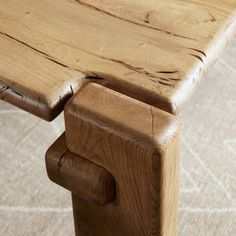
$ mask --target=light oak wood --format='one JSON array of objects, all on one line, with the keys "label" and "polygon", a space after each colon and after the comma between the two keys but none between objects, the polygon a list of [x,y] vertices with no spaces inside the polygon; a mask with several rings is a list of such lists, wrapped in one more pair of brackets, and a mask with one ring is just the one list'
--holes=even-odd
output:
[{"label": "light oak wood", "polygon": [[62,110],[65,102],[72,94],[80,89],[81,85],[92,80],[105,86],[137,99],[175,114],[187,100],[199,81],[218,57],[220,52],[224,48],[235,32],[236,26],[236,0],[230,0],[164,0],[137,1],[133,0],[44,0],[38,1],[32,0],[0,0],[0,97],[5,100],[45,119],[51,120]]},{"label": "light oak wood", "polygon": [[[7,38],[0,34],[0,49],[1,47],[0,56],[1,60],[0,65],[0,98],[38,116],[47,120],[51,120],[58,115],[58,110],[62,110],[66,102],[73,94],[73,90],[79,87],[78,78],[83,78],[82,74],[70,70],[57,64],[46,57],[43,57],[30,48]],[[49,95],[45,97],[45,92]]]},{"label": "light oak wood", "polygon": [[179,111],[197,85],[235,33],[236,29],[236,0],[151,0],[147,1],[125,0],[20,0],[0,0],[0,98],[44,119],[51,120],[61,112],[69,98],[73,96],[65,110],[66,140],[63,134],[47,152],[46,161],[48,175],[51,180],[72,192],[73,206],[76,234],[82,236],[93,235],[103,236],[108,235],[173,236],[177,234],[179,163],[179,130],[175,117],[161,110],[175,114]]},{"label": "light oak wood", "polygon": [[166,236],[175,236],[177,232],[178,185],[179,181],[178,132],[178,123],[173,116],[156,108],[96,84],[91,83],[82,88],[66,105],[65,110],[66,143],[69,150],[108,170],[114,178],[116,183],[116,195],[115,200],[104,207],[98,207],[80,200],[73,193],[73,201],[76,235],[104,235]]},{"label": "light oak wood", "polygon": [[46,156],[46,162],[47,172],[50,180],[67,189],[77,196],[80,200],[84,200],[88,203],[103,206],[114,200],[115,196],[115,184],[114,179],[110,173],[103,168],[98,166],[84,158],[80,156],[74,154],[69,151],[66,146],[65,140],[65,136],[63,133],[56,141],[48,150]]}]

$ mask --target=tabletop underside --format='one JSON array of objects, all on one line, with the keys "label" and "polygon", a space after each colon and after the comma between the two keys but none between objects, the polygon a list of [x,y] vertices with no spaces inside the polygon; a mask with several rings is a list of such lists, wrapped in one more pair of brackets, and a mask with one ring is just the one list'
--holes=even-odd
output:
[{"label": "tabletop underside", "polygon": [[47,120],[51,120],[61,112],[67,100],[86,83],[95,82],[162,109],[174,114],[178,112],[189,97],[200,80],[206,73],[233,36],[236,31],[236,0],[230,0],[139,0],[43,0],[39,1],[31,0],[0,0],[0,98],[40,117]]}]

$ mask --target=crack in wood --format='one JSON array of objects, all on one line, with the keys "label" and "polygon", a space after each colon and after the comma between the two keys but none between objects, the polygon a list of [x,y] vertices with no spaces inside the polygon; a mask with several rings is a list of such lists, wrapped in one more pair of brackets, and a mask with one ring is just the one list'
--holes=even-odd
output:
[{"label": "crack in wood", "polygon": [[207,57],[206,53],[203,51],[198,49],[192,48],[190,48],[186,47],[186,49],[194,50],[195,51],[200,53],[204,56]]},{"label": "crack in wood", "polygon": [[[166,81],[181,81],[181,79],[180,78],[168,77],[167,78],[159,77],[159,79]],[[180,72],[176,70],[172,70],[174,71],[156,71],[156,73],[163,74],[175,74]]]},{"label": "crack in wood", "polygon": [[[147,71],[143,68],[134,66],[132,65],[117,59],[108,58],[88,51],[83,49],[82,49],[78,48],[94,56],[100,57],[100,58],[120,64],[125,67],[136,72],[144,75],[151,78],[157,79],[158,81],[153,80],[149,80],[155,83],[160,82],[159,80],[163,80],[165,81],[168,79],[160,77],[151,73]],[[86,74],[85,72],[74,67],[72,67],[60,62],[48,54],[36,48],[35,48],[28,44],[8,34],[1,32],[0,33],[1,34],[33,50],[41,55],[45,56],[43,57],[59,65],[74,71],[77,71],[81,73]],[[105,79],[98,76],[86,76],[82,79],[100,80],[104,80]],[[159,83],[161,84],[171,86],[173,86],[165,83]],[[179,79],[175,79],[176,81]]]},{"label": "crack in wood", "polygon": [[151,78],[157,79],[157,81],[155,80],[150,79],[152,82],[157,83],[157,82],[161,84],[166,85],[173,87],[175,85],[165,83],[159,80],[169,81],[170,80],[179,81],[180,79],[176,78],[178,79],[172,78],[166,78],[160,77],[149,72],[140,67],[136,67],[119,60],[111,59],[109,59],[115,62],[119,63],[128,68],[132,70],[133,70],[138,73],[143,74]]},{"label": "crack in wood", "polygon": [[19,96],[23,99],[24,97],[21,93],[16,91],[12,89],[11,89],[13,93],[14,93]]},{"label": "crack in wood", "polygon": [[[128,22],[132,24],[133,24],[147,28],[151,29],[168,34],[174,36],[191,40],[196,41],[198,40],[193,38],[185,36],[184,36],[170,32],[170,31],[163,30],[152,26],[139,23],[125,18],[123,18],[117,15],[111,13],[107,11],[106,11],[94,6],[95,5],[84,3],[83,1],[79,0],[75,0],[75,2],[76,2],[91,9],[92,9],[105,14],[120,20]],[[147,21],[146,23],[148,23]]]},{"label": "crack in wood", "polygon": [[174,85],[172,84],[164,83],[166,82],[159,81],[160,84],[165,85],[170,87],[174,87]]},{"label": "crack in wood", "polygon": [[97,76],[87,76],[83,79],[92,80],[104,80],[104,78]]},{"label": "crack in wood", "polygon": [[[13,87],[8,86],[4,86],[0,89],[0,93],[4,93],[5,91],[9,90],[9,94],[7,95],[12,96],[16,95],[22,99],[23,103],[26,103],[27,98],[32,99],[33,99],[34,103],[35,104],[31,106],[36,110],[34,111],[37,111],[39,104],[40,99],[38,96],[37,98],[33,97],[29,97],[25,95],[20,92],[15,90]],[[1,96],[0,98],[1,100],[5,100],[7,98]]]},{"label": "crack in wood", "polygon": [[78,69],[69,67],[69,66],[63,63],[59,62],[55,59],[50,56],[48,56],[47,59],[59,65],[72,70],[79,71],[80,72]]},{"label": "crack in wood", "polygon": [[176,70],[172,70],[174,71],[156,71],[156,73],[165,74],[174,74],[179,72]]},{"label": "crack in wood", "polygon": [[4,86],[0,89],[0,93],[2,93],[9,89],[9,86]]},{"label": "crack in wood", "polygon": [[175,81],[181,81],[181,79],[179,78],[169,78],[171,77],[167,78],[168,80]]},{"label": "crack in wood", "polygon": [[71,84],[70,86],[71,94],[73,97],[74,93],[73,88]]},{"label": "crack in wood", "polygon": [[[159,79],[163,79],[162,78],[151,73],[147,71],[140,67],[137,67],[120,60],[106,57],[93,53],[83,49],[80,49],[86,52],[87,53],[91,54],[91,55],[99,57],[105,60],[114,62],[120,64],[125,67],[138,73],[142,74],[151,78]],[[93,79],[96,77],[100,78],[98,77],[100,76],[95,75],[97,76],[86,76],[85,79],[87,79],[93,77]],[[150,80],[156,83],[158,81]],[[105,79],[104,77],[103,79]]]},{"label": "crack in wood", "polygon": [[8,90],[10,90],[10,91],[18,96],[20,96],[23,100],[24,98],[24,96],[19,92],[13,89],[8,86],[4,86],[0,89],[0,93],[2,93]]},{"label": "crack in wood", "polygon": [[28,47],[37,52],[44,55],[45,56],[49,57],[51,56],[47,54],[42,51],[39,50],[20,40],[6,33],[2,32],[0,32],[0,34],[9,38],[15,41],[16,41],[21,44]]},{"label": "crack in wood", "polygon": [[176,103],[177,102],[174,102],[174,106],[175,106],[177,113],[179,110],[179,109]]},{"label": "crack in wood", "polygon": [[58,163],[57,168],[58,166],[57,171],[58,172],[59,172],[62,166],[62,161],[65,156],[69,150],[67,148],[66,151],[61,155],[59,160]]},{"label": "crack in wood", "polygon": [[[73,68],[67,65],[57,61],[57,60],[48,54],[44,53],[43,51],[39,50],[24,42],[13,37],[8,34],[1,32],[0,33],[1,34],[23,45],[31,49],[44,56],[44,58],[45,58],[59,65],[72,70],[84,73],[85,75],[85,72],[84,72],[73,67]],[[141,73],[140,69],[143,69],[141,68],[135,67],[119,60],[116,60],[111,58],[107,58],[96,54],[85,50],[82,50],[90,54],[101,58],[105,60],[109,60],[123,65],[124,66],[137,72]],[[142,73],[153,78],[155,77],[155,76],[148,72],[144,72],[144,70]],[[95,79],[96,76],[86,76],[85,79]],[[100,79],[99,77],[98,80]]]},{"label": "crack in wood", "polygon": [[199,56],[194,54],[188,54],[196,58],[202,62],[204,65],[204,63],[203,59]]},{"label": "crack in wood", "polygon": [[152,137],[154,140],[154,116],[152,106],[150,106],[151,122],[151,125]]},{"label": "crack in wood", "polygon": [[169,82],[171,80],[168,78],[162,78],[160,77],[161,80]]},{"label": "crack in wood", "polygon": [[150,11],[146,13],[145,18],[143,21],[144,21],[144,22],[149,24],[150,22],[150,14],[151,16],[152,11]]},{"label": "crack in wood", "polygon": [[84,72],[76,68],[72,67],[69,66],[65,64],[58,61],[50,55],[34,47],[33,47],[30,45],[6,33],[0,32],[0,34],[5,36],[25,46],[40,54],[41,55],[45,56],[43,57],[59,65],[71,70],[77,71],[82,73]]},{"label": "crack in wood", "polygon": [[114,59],[110,59],[111,61],[121,64],[129,69],[134,70],[134,71],[145,75],[149,77],[159,79],[159,77],[147,71],[143,68],[139,67],[136,67],[120,60]]}]

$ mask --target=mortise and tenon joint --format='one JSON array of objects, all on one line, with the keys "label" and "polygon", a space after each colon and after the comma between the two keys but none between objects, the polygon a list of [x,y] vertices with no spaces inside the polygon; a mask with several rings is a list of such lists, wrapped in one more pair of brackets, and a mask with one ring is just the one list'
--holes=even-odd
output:
[{"label": "mortise and tenon joint", "polygon": [[78,92],[67,104],[65,108],[65,123],[66,131],[47,152],[46,161],[48,174],[51,180],[72,192],[73,206],[76,234],[81,236],[94,235],[103,236],[107,235],[158,236],[173,236],[177,234],[177,216],[179,169],[178,144],[178,124],[173,116],[161,110],[96,84],[90,83]]}]

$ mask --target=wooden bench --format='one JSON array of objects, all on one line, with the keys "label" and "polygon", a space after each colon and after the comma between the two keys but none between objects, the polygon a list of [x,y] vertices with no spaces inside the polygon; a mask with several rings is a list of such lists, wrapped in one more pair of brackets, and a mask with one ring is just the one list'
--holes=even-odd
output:
[{"label": "wooden bench", "polygon": [[179,153],[179,126],[175,116],[181,109],[201,80],[213,65],[236,32],[236,0],[151,0],[147,1],[123,0],[40,0],[1,0],[0,5],[0,98],[43,119],[51,121],[64,110],[65,116],[65,133],[49,149],[46,156],[46,165],[49,177],[53,181],[72,192],[76,235],[152,235],[175,236],[177,232]]}]

